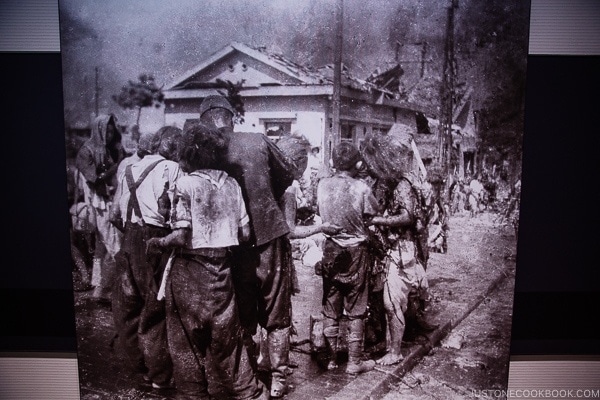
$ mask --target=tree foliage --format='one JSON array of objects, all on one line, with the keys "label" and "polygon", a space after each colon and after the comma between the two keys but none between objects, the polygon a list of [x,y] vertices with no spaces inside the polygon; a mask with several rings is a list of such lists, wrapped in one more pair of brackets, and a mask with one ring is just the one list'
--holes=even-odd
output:
[{"label": "tree foliage", "polygon": [[[500,160],[507,160],[518,165],[522,150],[525,87],[530,1],[496,0],[460,0],[454,12],[454,86],[453,90],[454,104],[458,104],[465,94],[470,93],[470,105],[476,116],[476,127],[481,143],[481,159],[497,154]],[[394,21],[389,30],[389,43],[395,42],[399,44],[400,56],[410,62],[401,66],[408,71],[401,82],[400,95],[408,101],[435,109],[441,104],[439,89],[442,81],[444,55],[443,51],[450,6],[449,0],[428,3],[418,0],[407,0],[400,3],[392,14]],[[426,72],[423,77],[413,72],[420,65],[409,61],[421,61],[415,49],[414,43],[426,43],[425,68]]]},{"label": "tree foliage", "polygon": [[[524,102],[529,19],[529,2],[514,2],[503,0],[490,0],[485,2],[469,1],[461,10],[461,17],[457,25],[457,41],[460,45],[459,51],[461,56],[464,75],[474,89],[474,105],[478,114],[479,128],[483,148],[492,148],[505,156],[520,158],[523,130]],[[478,23],[468,23],[474,21]]]},{"label": "tree foliage", "polygon": [[119,106],[125,109],[133,109],[137,110],[136,126],[139,122],[142,109],[148,107],[160,107],[164,101],[164,95],[162,91],[162,87],[158,86],[153,75],[144,73],[139,75],[138,80],[136,81],[129,80],[127,84],[122,87],[118,95],[113,95],[112,98]]},{"label": "tree foliage", "polygon": [[233,83],[229,80],[225,80],[217,79],[216,82],[226,91],[220,90],[217,91],[223,96],[225,96],[236,112],[234,116],[234,122],[237,124],[242,124],[244,121],[245,110],[243,100],[241,96],[240,91],[245,81],[245,80],[238,81],[237,83]]}]

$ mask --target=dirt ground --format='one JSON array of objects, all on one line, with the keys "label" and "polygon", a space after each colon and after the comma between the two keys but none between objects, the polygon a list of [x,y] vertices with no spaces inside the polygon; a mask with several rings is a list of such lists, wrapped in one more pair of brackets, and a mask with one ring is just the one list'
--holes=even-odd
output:
[{"label": "dirt ground", "polygon": [[[375,398],[396,399],[455,399],[476,398],[477,390],[505,388],[507,384],[516,246],[515,229],[497,223],[495,214],[484,213],[472,218],[465,214],[450,218],[449,249],[447,254],[432,253],[428,270],[433,300],[431,314],[434,322],[443,322],[463,314],[465,309],[475,302],[479,304],[463,321],[456,321],[456,325],[445,339],[403,376],[388,382]],[[90,291],[75,292],[77,330],[79,351],[78,358],[82,400],[103,399],[172,399],[175,393],[154,391],[137,377],[124,372],[122,355],[113,345],[114,332],[110,307],[90,301]],[[351,380],[342,373],[330,373],[320,370],[309,354],[309,316],[319,312],[320,306],[320,278],[315,275],[313,268],[296,263],[301,290],[293,299],[293,321],[297,334],[291,338],[297,344],[290,355],[293,373],[290,377],[291,389],[288,399],[306,398],[306,386],[316,387],[317,399],[342,391]],[[484,293],[492,276],[506,275],[497,288],[480,302],[476,297]],[[373,382],[389,373],[390,369],[366,373]],[[415,341],[406,343],[403,352],[409,352],[419,343]]]},{"label": "dirt ground", "polygon": [[511,324],[513,283],[512,279],[505,279],[489,297],[456,327],[454,331],[425,357],[409,372],[403,377],[390,385],[388,393],[381,398],[385,400],[399,399],[408,400],[462,399],[475,399],[484,397],[481,393],[499,393],[507,388],[510,344],[510,334],[508,330]]},{"label": "dirt ground", "polygon": [[[497,226],[494,222],[495,218],[494,214],[482,214],[477,219],[453,218],[449,247],[451,251],[446,255],[433,254],[433,261],[447,267],[458,267],[466,258],[473,267],[479,263],[482,267],[490,269],[504,267],[508,276],[463,320],[450,332],[448,336],[403,377],[390,384],[388,393],[381,397],[385,400],[399,399],[408,400],[459,399],[471,399],[482,398],[483,393],[499,393],[507,388],[510,351],[510,335],[514,289],[516,242],[512,227]],[[474,259],[468,245],[474,241],[478,241],[480,259]],[[437,301],[443,302],[443,295],[454,296],[458,293],[438,293]],[[469,269],[465,269],[465,281],[468,281]],[[490,390],[494,392],[482,392]]]}]

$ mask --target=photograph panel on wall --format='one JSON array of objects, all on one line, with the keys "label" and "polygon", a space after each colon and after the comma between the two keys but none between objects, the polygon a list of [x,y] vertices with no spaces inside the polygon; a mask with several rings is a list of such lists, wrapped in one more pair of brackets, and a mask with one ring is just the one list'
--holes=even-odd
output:
[{"label": "photograph panel on wall", "polygon": [[[530,3],[511,0],[414,0],[240,1],[59,1],[67,177],[81,398],[175,398],[179,395],[224,397],[252,389],[257,396],[296,398],[350,398],[357,395],[385,398],[442,398],[507,388],[518,230]],[[203,115],[214,109],[224,110],[232,122],[230,127],[208,122]],[[249,228],[248,237],[213,229],[216,220]],[[343,178],[351,187],[339,196],[327,196],[329,184]],[[185,190],[194,177],[212,183],[203,189]],[[238,203],[222,187],[226,181],[240,189]],[[286,167],[285,181],[275,176],[275,161]],[[354,152],[346,166],[341,149]]]}]

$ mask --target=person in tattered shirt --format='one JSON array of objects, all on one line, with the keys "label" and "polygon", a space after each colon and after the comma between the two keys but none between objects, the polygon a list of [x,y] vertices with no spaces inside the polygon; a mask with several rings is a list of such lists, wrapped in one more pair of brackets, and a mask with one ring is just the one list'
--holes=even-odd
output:
[{"label": "person in tattered shirt", "polygon": [[369,283],[369,275],[371,260],[368,245],[367,221],[378,213],[378,205],[370,187],[363,181],[355,177],[364,169],[364,163],[358,149],[349,143],[342,143],[333,149],[332,160],[336,173],[331,177],[320,179],[317,190],[317,200],[318,210],[323,221],[341,227],[342,231],[328,236],[324,246],[321,273],[323,280],[323,289],[322,312],[324,316],[324,333],[328,346],[329,354],[328,369],[337,368],[336,351],[340,320],[345,312],[349,320],[348,351],[348,363],[345,372],[352,374],[367,372],[375,367],[374,360],[363,360],[364,321],[367,311]]},{"label": "person in tattered shirt", "polygon": [[165,237],[148,242],[150,253],[157,249],[174,248],[172,265],[166,278],[167,327],[170,351],[173,359],[175,384],[179,397],[189,399],[219,398],[232,399],[268,398],[268,391],[254,374],[243,342],[243,338],[231,273],[231,248],[240,244],[240,240],[248,240],[250,233],[249,219],[239,184],[225,172],[217,169],[227,142],[226,138],[218,131],[199,123],[186,127],[181,145],[180,166],[188,174],[177,180],[175,188],[173,212],[171,217],[172,233]]},{"label": "person in tattered shirt", "polygon": [[433,330],[435,326],[426,321],[423,314],[425,303],[428,299],[428,282],[425,270],[427,256],[419,249],[418,240],[426,226],[417,185],[417,178],[411,171],[412,160],[410,148],[398,137],[391,135],[368,135],[363,142],[362,154],[367,164],[369,173],[377,180],[375,192],[381,194],[380,203],[383,209],[382,214],[373,218],[370,223],[379,227],[384,242],[383,249],[384,255],[377,262],[381,265],[382,285],[372,291],[383,291],[382,301],[388,325],[387,352],[383,357],[377,360],[378,364],[387,365],[397,364],[402,360],[401,345],[407,324],[406,317],[409,316],[416,326],[425,331]]}]

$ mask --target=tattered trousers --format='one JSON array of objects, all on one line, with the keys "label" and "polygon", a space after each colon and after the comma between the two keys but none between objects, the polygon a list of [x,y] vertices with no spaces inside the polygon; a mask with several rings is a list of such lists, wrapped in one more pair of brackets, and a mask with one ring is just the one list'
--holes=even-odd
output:
[{"label": "tattered trousers", "polygon": [[147,372],[148,377],[157,384],[165,384],[170,381],[172,374],[172,365],[167,342],[166,327],[165,302],[156,300],[168,254],[158,255],[146,255],[146,242],[149,238],[165,236],[170,231],[166,229],[147,225],[143,227],[135,224],[127,224],[124,234],[121,250],[117,255],[117,278],[113,300],[113,314],[119,342],[134,370],[141,373]]},{"label": "tattered trousers", "polygon": [[169,275],[166,294],[167,308],[167,326],[169,338],[169,346],[174,366],[174,375],[179,399],[228,399],[247,399],[259,397],[265,389],[263,384],[257,380],[249,362],[247,351],[244,346],[230,270],[231,265],[223,249],[206,249],[203,254],[179,254],[175,258]]}]

